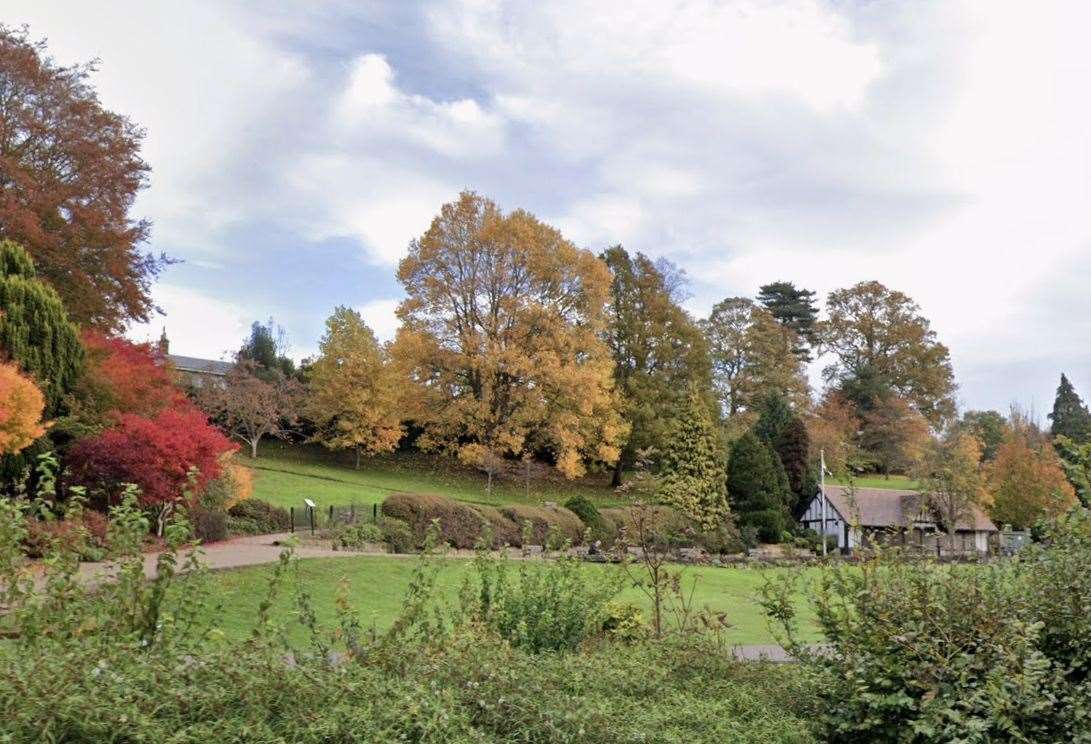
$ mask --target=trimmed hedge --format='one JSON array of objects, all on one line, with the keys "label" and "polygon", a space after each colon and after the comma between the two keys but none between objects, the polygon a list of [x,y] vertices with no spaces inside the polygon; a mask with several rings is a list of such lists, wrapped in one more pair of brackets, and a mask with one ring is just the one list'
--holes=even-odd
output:
[{"label": "trimmed hedge", "polygon": [[554,506],[543,507],[524,505],[514,505],[501,508],[501,512],[516,524],[521,534],[525,522],[531,522],[532,544],[545,545],[547,537],[552,529],[561,540],[567,540],[576,545],[583,541],[585,526],[578,516],[567,508]]}]

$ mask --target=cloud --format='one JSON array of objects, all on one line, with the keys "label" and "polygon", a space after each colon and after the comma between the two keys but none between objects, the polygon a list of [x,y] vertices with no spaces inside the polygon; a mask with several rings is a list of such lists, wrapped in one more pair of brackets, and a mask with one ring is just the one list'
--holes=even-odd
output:
[{"label": "cloud", "polygon": [[224,300],[211,297],[189,288],[160,283],[155,287],[154,298],[165,314],[146,323],[132,326],[126,335],[135,342],[156,341],[165,328],[169,339],[171,353],[213,359],[228,359],[248,334],[253,317],[248,309]]},{"label": "cloud", "polygon": [[384,298],[369,301],[357,308],[365,322],[373,330],[380,341],[385,342],[393,340],[400,323],[396,315],[396,310],[400,301],[396,299]]}]

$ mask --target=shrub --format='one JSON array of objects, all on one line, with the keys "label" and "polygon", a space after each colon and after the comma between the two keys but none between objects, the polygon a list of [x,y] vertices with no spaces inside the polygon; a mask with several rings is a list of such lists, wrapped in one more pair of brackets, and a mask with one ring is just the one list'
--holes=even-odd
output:
[{"label": "shrub", "polygon": [[76,517],[49,520],[33,519],[26,521],[27,532],[24,539],[24,549],[30,558],[43,558],[53,549],[61,549],[73,552],[83,561],[99,561],[104,559],[108,524],[105,516],[98,512],[87,510],[82,512]]},{"label": "shrub", "polygon": [[479,514],[492,533],[493,541],[492,547],[497,548],[507,545],[515,547],[520,547],[522,543],[522,532],[520,526],[502,513],[496,507],[484,505],[473,505],[474,510]]},{"label": "shrub", "polygon": [[388,546],[392,552],[402,554],[414,552],[420,544],[417,540],[413,531],[405,521],[391,517],[385,517],[379,522],[382,535],[382,539]]},{"label": "shrub", "polygon": [[288,510],[268,503],[258,499],[246,499],[231,506],[227,511],[233,530],[245,534],[264,534],[289,531],[291,527],[291,517]]},{"label": "shrub", "polygon": [[370,522],[362,522],[354,524],[342,525],[334,529],[331,536],[335,547],[356,548],[362,548],[369,544],[378,544],[383,542],[383,531],[377,524]]},{"label": "shrub", "polygon": [[413,531],[417,544],[422,543],[427,530],[434,520],[438,520],[440,527],[440,539],[457,548],[466,549],[473,547],[482,533],[485,520],[482,514],[469,505],[440,495],[399,493],[388,497],[382,504],[382,511],[385,516],[401,520]]},{"label": "shrub", "polygon": [[607,603],[604,609],[602,630],[608,637],[625,642],[632,642],[648,638],[648,626],[642,609],[631,603],[623,603],[615,600]]},{"label": "shrub", "polygon": [[565,503],[564,507],[576,514],[586,526],[591,527],[602,521],[598,509],[593,502],[581,495],[577,495],[569,498]]},{"label": "shrub", "polygon": [[190,518],[194,536],[205,544],[224,540],[228,538],[227,516],[225,512],[217,510],[211,510],[198,506],[191,510]]},{"label": "shrub", "polygon": [[502,514],[520,526],[529,521],[531,526],[530,537],[534,544],[545,545],[551,532],[557,539],[566,540],[575,545],[582,542],[584,534],[584,524],[576,514],[563,507],[543,507],[524,505],[513,505],[501,508]]}]

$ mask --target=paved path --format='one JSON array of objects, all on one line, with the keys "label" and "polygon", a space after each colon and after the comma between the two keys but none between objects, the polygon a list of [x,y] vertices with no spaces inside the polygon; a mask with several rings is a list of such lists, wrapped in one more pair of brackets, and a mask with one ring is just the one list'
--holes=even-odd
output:
[{"label": "paved path", "polygon": [[[204,563],[209,569],[217,570],[276,563],[283,549],[282,543],[290,537],[290,533],[240,537],[202,546]],[[733,648],[734,655],[740,660],[788,663],[793,660],[784,649],[778,645],[766,644],[762,645],[740,645]],[[396,554],[349,551],[339,551],[311,545],[300,545],[295,548],[295,554],[302,559],[383,556],[389,557]],[[111,578],[115,571],[111,563],[104,562],[80,564],[80,576],[92,584]],[[151,552],[144,555],[144,573],[150,579],[155,577],[159,552]],[[184,550],[180,556],[180,562],[189,554]],[[416,556],[405,555],[397,557],[411,558]]]}]

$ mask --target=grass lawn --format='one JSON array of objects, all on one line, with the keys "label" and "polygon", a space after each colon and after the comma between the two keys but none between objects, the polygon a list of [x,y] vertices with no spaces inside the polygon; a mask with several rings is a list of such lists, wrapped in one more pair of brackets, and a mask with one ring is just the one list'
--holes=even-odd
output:
[{"label": "grass lawn", "polygon": [[[301,571],[320,621],[326,626],[334,624],[334,600],[338,584],[343,578],[349,582],[351,602],[364,625],[383,629],[389,626],[399,609],[417,559],[380,556],[358,556],[341,559],[310,559],[301,561]],[[685,570],[686,577],[698,577],[695,605],[725,611],[733,627],[729,633],[729,642],[741,644],[765,644],[774,642],[755,599],[763,580],[763,570],[690,567]],[[216,585],[215,595],[222,604],[222,628],[230,637],[244,637],[249,633],[273,570],[272,566],[258,566],[215,573],[212,578]],[[445,559],[438,577],[437,587],[445,599],[454,604],[465,574],[472,568],[469,559]],[[295,609],[292,588],[289,582],[275,605],[274,617],[289,621]],[[650,604],[638,588],[628,586],[619,598],[650,608]],[[816,639],[818,635],[811,626],[811,614],[800,597],[805,639]],[[619,566],[586,564],[587,571],[620,571]],[[302,628],[292,623],[292,639],[301,643],[306,637]]]},{"label": "grass lawn", "polygon": [[[899,475],[882,476],[878,474],[854,478],[853,481],[858,488],[913,490],[917,488],[917,483],[907,476]],[[826,482],[835,485],[847,485],[849,480],[842,478],[836,478],[828,477]]]},{"label": "grass lawn", "polygon": [[278,442],[264,442],[255,461],[241,454],[238,461],[252,470],[254,477],[254,497],[284,507],[302,505],[303,498],[309,498],[319,506],[379,503],[394,492],[417,492],[437,494],[468,502],[498,504],[555,502],[562,503],[572,495],[581,494],[604,506],[619,502],[604,478],[574,481],[531,479],[529,496],[524,483],[511,480],[494,481],[492,498],[487,497],[484,476],[442,458],[408,454],[363,459],[359,470],[353,468],[350,453],[331,453],[314,446],[290,445]]}]

